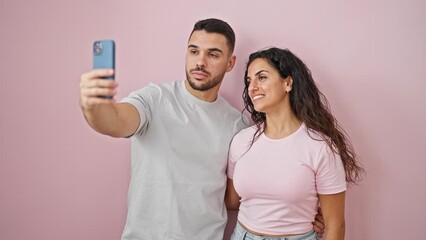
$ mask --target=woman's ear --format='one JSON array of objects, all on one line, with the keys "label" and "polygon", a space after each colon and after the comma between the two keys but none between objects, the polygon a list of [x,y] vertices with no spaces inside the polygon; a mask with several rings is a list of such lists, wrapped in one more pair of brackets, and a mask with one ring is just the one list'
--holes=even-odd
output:
[{"label": "woman's ear", "polygon": [[292,77],[288,76],[285,80],[285,90],[286,92],[290,92],[292,89],[293,81]]}]

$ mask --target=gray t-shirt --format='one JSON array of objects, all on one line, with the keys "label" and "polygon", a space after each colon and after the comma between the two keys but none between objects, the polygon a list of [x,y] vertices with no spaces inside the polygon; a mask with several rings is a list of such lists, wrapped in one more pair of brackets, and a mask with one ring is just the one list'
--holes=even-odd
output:
[{"label": "gray t-shirt", "polygon": [[193,96],[187,91],[183,82],[172,82],[164,84],[151,84],[132,93],[121,101],[130,103],[137,108],[142,120],[136,132],[131,138],[132,143],[131,162],[132,168],[128,199],[128,212],[126,225],[122,236],[123,240],[222,240],[227,218],[226,209],[224,205],[224,196],[226,184],[226,174],[227,156],[230,142],[232,138],[244,125],[241,119],[241,113],[219,96],[215,102],[205,102]]}]

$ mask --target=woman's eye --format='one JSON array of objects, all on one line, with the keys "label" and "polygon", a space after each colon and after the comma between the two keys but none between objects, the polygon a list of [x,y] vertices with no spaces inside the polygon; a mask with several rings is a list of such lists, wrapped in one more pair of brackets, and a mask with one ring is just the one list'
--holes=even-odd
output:
[{"label": "woman's eye", "polygon": [[266,79],[266,76],[259,76],[259,80],[263,80]]}]

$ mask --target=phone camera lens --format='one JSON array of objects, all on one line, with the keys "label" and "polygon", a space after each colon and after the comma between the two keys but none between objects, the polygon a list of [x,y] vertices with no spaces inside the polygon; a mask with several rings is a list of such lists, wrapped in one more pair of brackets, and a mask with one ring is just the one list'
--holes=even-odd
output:
[{"label": "phone camera lens", "polygon": [[98,55],[102,53],[102,43],[100,42],[95,42],[93,46],[93,50],[95,55]]}]

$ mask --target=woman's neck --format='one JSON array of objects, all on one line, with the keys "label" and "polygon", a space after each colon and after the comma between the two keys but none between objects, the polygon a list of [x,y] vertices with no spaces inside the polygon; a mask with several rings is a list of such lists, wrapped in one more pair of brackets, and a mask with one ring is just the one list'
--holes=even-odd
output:
[{"label": "woman's neck", "polygon": [[271,113],[266,113],[266,128],[264,132],[267,137],[274,139],[278,139],[286,137],[292,134],[297,131],[301,127],[302,121],[296,117],[296,116],[290,108],[285,109],[287,110]]}]

